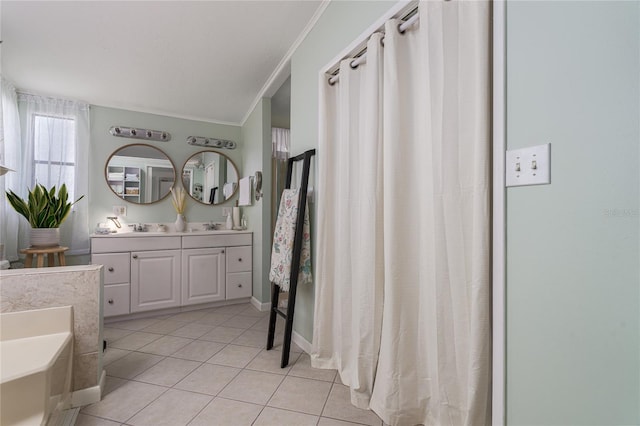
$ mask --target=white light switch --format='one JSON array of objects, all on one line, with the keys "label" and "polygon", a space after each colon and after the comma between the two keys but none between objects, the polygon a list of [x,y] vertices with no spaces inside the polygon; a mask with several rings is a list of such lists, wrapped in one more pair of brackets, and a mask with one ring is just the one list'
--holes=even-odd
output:
[{"label": "white light switch", "polygon": [[127,213],[126,212],[126,206],[113,206],[112,210],[114,215],[122,217],[125,217]]},{"label": "white light switch", "polygon": [[506,187],[516,186],[550,184],[550,144],[545,144],[521,149],[509,150],[506,153]]}]

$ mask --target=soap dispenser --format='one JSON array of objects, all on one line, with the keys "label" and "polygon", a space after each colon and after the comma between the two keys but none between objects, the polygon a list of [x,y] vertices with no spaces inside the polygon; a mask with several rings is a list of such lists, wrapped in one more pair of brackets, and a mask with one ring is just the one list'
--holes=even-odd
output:
[{"label": "soap dispenser", "polygon": [[233,229],[233,221],[231,212],[229,211],[226,217],[226,229],[229,230]]}]

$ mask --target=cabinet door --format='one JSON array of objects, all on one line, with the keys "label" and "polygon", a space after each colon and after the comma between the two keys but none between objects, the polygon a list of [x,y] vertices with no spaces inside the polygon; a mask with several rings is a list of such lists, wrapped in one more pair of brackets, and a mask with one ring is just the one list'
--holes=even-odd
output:
[{"label": "cabinet door", "polygon": [[182,304],[186,305],[225,300],[225,254],[223,248],[205,248],[203,249],[193,249],[183,250],[182,255]]},{"label": "cabinet door", "polygon": [[131,312],[138,312],[179,306],[181,301],[180,288],[180,273],[181,267],[180,256],[181,250],[163,250],[159,251],[144,251],[131,253]]}]

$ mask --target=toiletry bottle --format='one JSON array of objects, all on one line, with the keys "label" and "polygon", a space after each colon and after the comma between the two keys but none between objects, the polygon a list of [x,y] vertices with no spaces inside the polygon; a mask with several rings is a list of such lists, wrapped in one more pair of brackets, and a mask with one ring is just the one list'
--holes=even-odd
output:
[{"label": "toiletry bottle", "polygon": [[248,226],[248,222],[247,219],[246,214],[243,214],[242,217],[241,222],[241,226],[243,230],[246,230]]},{"label": "toiletry bottle", "polygon": [[226,229],[231,230],[233,227],[233,221],[231,212],[230,211],[227,215],[226,220]]},{"label": "toiletry bottle", "polygon": [[233,229],[237,229],[241,227],[240,218],[240,211],[239,207],[233,207],[232,210],[232,217]]}]

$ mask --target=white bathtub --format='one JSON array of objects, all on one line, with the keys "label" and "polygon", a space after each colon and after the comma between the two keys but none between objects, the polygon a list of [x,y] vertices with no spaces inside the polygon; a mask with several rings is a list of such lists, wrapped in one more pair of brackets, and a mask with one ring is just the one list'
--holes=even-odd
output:
[{"label": "white bathtub", "polygon": [[73,310],[71,306],[0,314],[0,424],[4,426],[13,425],[45,425],[52,414],[69,407],[73,354]]}]

